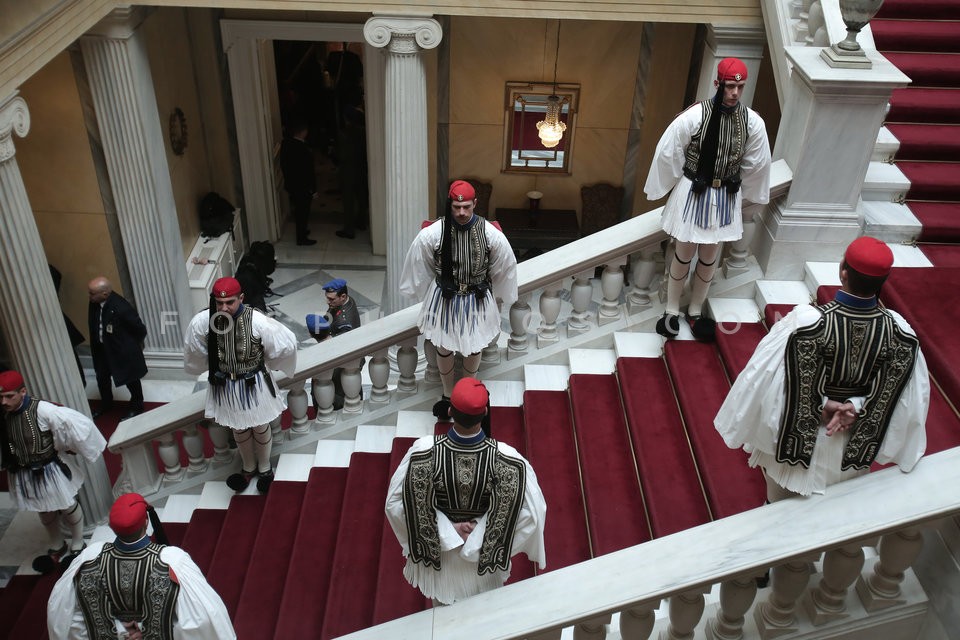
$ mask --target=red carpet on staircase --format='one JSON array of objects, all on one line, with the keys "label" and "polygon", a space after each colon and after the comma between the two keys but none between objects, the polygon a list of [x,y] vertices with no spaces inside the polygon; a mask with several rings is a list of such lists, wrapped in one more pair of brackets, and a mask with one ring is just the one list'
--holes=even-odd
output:
[{"label": "red carpet on staircase", "polygon": [[922,224],[921,241],[960,241],[960,4],[954,0],[886,0],[870,24],[877,49],[912,80],[911,86],[894,91],[886,121],[887,128],[900,142],[895,163],[912,183],[907,195],[907,205]]}]

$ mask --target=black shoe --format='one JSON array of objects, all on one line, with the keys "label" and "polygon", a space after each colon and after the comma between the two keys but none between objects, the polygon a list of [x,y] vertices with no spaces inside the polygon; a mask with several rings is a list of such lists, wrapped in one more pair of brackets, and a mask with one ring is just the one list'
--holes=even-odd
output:
[{"label": "black shoe", "polygon": [[296,243],[298,247],[299,246],[311,246],[317,244],[317,241],[309,238],[304,238],[302,239],[298,239]]},{"label": "black shoe", "polygon": [[129,411],[125,416],[120,419],[120,421],[126,420],[134,417],[143,413],[143,409],[138,410],[134,409],[134,410]]},{"label": "black shoe", "polygon": [[59,549],[48,549],[47,554],[36,557],[32,562],[32,566],[33,570],[45,575],[51,573],[58,568],[60,562],[60,558],[65,556],[68,552],[69,548],[65,541]]},{"label": "black shoe", "polygon": [[102,406],[96,410],[92,412],[92,419],[96,419],[112,411],[113,407],[111,406]]},{"label": "black shoe", "polygon": [[432,410],[433,415],[439,420],[444,420],[442,421],[450,420],[449,410],[451,406],[450,399],[446,396],[442,396],[441,400],[434,404]]},{"label": "black shoe", "polygon": [[85,544],[78,550],[72,550],[60,560],[60,566],[61,570],[66,570],[69,566],[80,554],[88,546]]},{"label": "black shoe", "polygon": [[698,315],[688,317],[687,320],[690,325],[692,333],[697,340],[704,342],[713,342],[715,339],[716,323],[713,319]]},{"label": "black shoe", "polygon": [[248,487],[251,479],[256,474],[255,470],[251,472],[243,471],[240,473],[235,473],[227,478],[226,483],[230,489],[236,492],[242,492]]},{"label": "black shoe", "polygon": [[657,322],[655,329],[658,334],[669,339],[675,338],[679,335],[680,329],[680,320],[679,316],[667,313],[665,313]]},{"label": "black shoe", "polygon": [[274,473],[272,469],[267,472],[260,472],[256,485],[258,492],[263,493],[267,493],[271,484],[274,479]]},{"label": "black shoe", "polygon": [[355,233],[353,230],[345,229],[341,229],[335,232],[336,236],[343,238],[350,239],[355,239]]}]

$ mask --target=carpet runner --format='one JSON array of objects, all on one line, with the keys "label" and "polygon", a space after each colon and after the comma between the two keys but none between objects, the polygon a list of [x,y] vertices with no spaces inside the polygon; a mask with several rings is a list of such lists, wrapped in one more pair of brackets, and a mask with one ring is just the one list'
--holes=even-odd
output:
[{"label": "carpet runner", "polygon": [[894,162],[911,182],[906,203],[922,225],[920,241],[960,242],[960,89],[960,5],[954,0],[917,1],[913,0],[887,0],[870,24],[878,50],[911,79],[911,86],[894,91],[886,119],[886,127],[901,142]]}]

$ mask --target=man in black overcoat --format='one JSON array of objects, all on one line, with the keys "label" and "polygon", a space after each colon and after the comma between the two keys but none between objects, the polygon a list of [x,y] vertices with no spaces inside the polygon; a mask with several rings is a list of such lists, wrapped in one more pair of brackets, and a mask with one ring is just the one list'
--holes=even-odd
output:
[{"label": "man in black overcoat", "polygon": [[110,410],[113,402],[111,379],[116,386],[126,386],[131,393],[130,410],[126,417],[132,417],[143,412],[143,394],[141,380],[148,372],[143,352],[143,341],[147,334],[147,329],[136,311],[127,300],[113,291],[111,282],[106,277],[97,277],[87,285],[90,303],[88,316],[91,347],[97,382],[101,397],[100,409],[93,414],[95,418]]}]

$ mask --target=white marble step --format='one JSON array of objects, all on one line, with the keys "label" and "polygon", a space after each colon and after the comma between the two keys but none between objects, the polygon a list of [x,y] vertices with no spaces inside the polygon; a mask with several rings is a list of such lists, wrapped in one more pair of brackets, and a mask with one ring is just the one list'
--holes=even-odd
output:
[{"label": "white marble step", "polygon": [[566,365],[545,365],[529,364],[524,366],[524,381],[525,389],[532,390],[566,391],[569,385],[570,367]]},{"label": "white marble step", "polygon": [[276,466],[275,475],[276,480],[296,482],[306,482],[309,478],[309,474],[314,462],[315,454],[303,454],[283,453],[280,457]]},{"label": "white marble step", "polygon": [[501,380],[485,380],[483,381],[489,392],[491,406],[512,407],[517,407],[522,406],[525,387],[523,381]]},{"label": "white marble step", "polygon": [[904,267],[927,268],[934,266],[918,246],[902,244],[889,244],[894,255],[893,267]]},{"label": "white marble step", "polygon": [[642,332],[615,332],[614,337],[614,347],[617,357],[648,357],[657,358],[662,356],[665,339],[656,333]]},{"label": "white marble step", "polygon": [[188,523],[200,500],[200,494],[174,494],[167,498],[166,505],[159,511],[162,522]]},{"label": "white marble step", "polygon": [[922,229],[922,225],[911,211],[907,205],[895,202],[871,201],[864,201],[863,205],[864,221],[864,234],[874,237],[889,243],[910,243],[917,239]]},{"label": "white marble step", "polygon": [[899,148],[900,142],[886,126],[880,128],[871,159],[872,161],[888,163],[892,162]]},{"label": "white marble step", "polygon": [[811,295],[815,297],[816,293],[820,286],[836,286],[840,285],[839,272],[839,263],[833,262],[807,262],[804,267],[804,283]]},{"label": "white marble step", "polygon": [[382,453],[389,453],[392,447],[392,443],[397,431],[396,426],[370,425],[361,425],[357,427],[355,443],[355,452]]},{"label": "white marble step", "polygon": [[348,467],[350,463],[350,457],[355,449],[355,440],[324,439],[317,442],[317,449],[313,464],[313,466],[324,466],[344,468]]},{"label": "white marble step", "polygon": [[762,310],[769,304],[798,304],[809,303],[813,299],[807,284],[801,281],[765,280],[761,280],[756,282],[756,292],[755,299],[758,309]]},{"label": "white marble step", "polygon": [[743,298],[708,298],[706,306],[706,313],[718,323],[737,324],[746,324],[760,322],[762,314],[755,300]]},{"label": "white marble step", "polygon": [[867,170],[861,195],[863,201],[899,202],[903,201],[910,186],[910,181],[901,170],[894,165],[883,162],[870,162]]},{"label": "white marble step", "polygon": [[582,349],[570,348],[568,352],[571,374],[609,374],[615,372],[617,355],[615,349]]},{"label": "white marble step", "polygon": [[434,434],[436,424],[437,420],[430,411],[399,411],[397,415],[396,437],[413,437],[415,438]]}]

